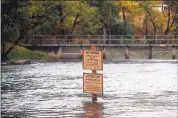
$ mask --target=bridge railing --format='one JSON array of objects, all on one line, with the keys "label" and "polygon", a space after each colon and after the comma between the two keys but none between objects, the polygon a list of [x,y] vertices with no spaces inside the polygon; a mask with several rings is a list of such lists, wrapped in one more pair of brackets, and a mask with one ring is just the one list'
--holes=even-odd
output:
[{"label": "bridge railing", "polygon": [[29,36],[25,36],[23,40],[21,40],[20,44],[23,45],[27,44],[31,45],[48,44],[178,44],[178,35],[108,35],[104,37],[103,35],[90,35],[92,36],[86,35],[80,35],[82,36],[76,35],[78,36],[70,35],[33,35]]}]

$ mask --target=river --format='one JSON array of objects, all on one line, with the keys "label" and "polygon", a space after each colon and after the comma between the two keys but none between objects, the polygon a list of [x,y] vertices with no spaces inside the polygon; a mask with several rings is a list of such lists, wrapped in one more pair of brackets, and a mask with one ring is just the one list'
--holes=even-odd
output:
[{"label": "river", "polygon": [[80,61],[72,62],[54,62],[40,63],[36,62],[29,65],[13,65],[1,66],[1,110],[2,118],[57,118],[61,117],[70,118],[68,117],[77,118],[108,118],[131,117],[177,117],[177,78],[178,67],[176,60],[118,60],[110,62],[104,62],[103,71],[98,71],[98,73],[103,73],[104,77],[103,82],[104,92],[103,96],[99,96],[97,103],[92,103],[91,95],[83,92],[83,83],[82,78],[83,72],[90,72],[92,71],[82,69],[82,64]]}]

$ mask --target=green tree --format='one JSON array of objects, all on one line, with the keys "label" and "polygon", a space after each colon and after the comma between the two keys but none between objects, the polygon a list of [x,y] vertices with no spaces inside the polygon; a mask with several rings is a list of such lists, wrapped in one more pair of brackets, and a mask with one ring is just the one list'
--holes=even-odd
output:
[{"label": "green tree", "polygon": [[[54,13],[55,7],[56,7],[56,3],[53,1],[32,1],[14,0],[3,0],[1,6],[2,4],[2,16],[1,20],[2,30],[2,37],[1,50],[2,48],[1,54],[1,58],[2,60],[6,60],[9,53],[14,47],[14,46],[18,44],[21,39],[35,28],[41,25],[46,22],[53,17],[54,17],[52,13]],[[8,43],[11,43],[11,46],[7,46]]]},{"label": "green tree", "polygon": [[123,30],[124,34],[128,34],[128,28],[131,28],[132,30],[131,26],[132,28],[132,25],[137,25],[137,26],[139,25],[134,23],[136,23],[134,20],[134,18],[144,13],[143,12],[143,11],[139,6],[138,2],[134,1],[117,1],[118,4],[121,11],[121,14],[123,22]]},{"label": "green tree", "polygon": [[94,15],[95,17],[97,13],[97,9],[94,7],[88,5],[86,1],[66,1],[64,5],[64,12],[65,14],[69,13],[71,14],[67,16],[64,22],[64,27],[68,29],[68,34],[73,34],[74,32],[74,28],[75,30],[76,26],[80,26],[79,24],[89,21]]},{"label": "green tree", "polygon": [[[98,10],[99,12],[99,16],[102,27],[100,32],[102,32],[99,34],[103,34],[104,38],[107,34],[111,34],[111,32],[110,32],[112,27],[115,25],[119,26],[118,25],[118,23],[120,23],[119,9],[117,8],[119,7],[117,3],[118,2],[112,1],[108,1],[100,0],[96,1],[88,0],[88,2],[91,6],[95,6]],[[118,31],[117,33],[119,33]]]}]

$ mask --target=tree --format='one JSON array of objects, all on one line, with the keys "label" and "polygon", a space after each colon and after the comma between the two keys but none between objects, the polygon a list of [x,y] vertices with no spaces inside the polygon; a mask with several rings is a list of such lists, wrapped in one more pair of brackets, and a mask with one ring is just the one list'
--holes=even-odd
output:
[{"label": "tree", "polygon": [[154,8],[155,6],[154,1],[139,1],[140,8],[141,7],[144,9],[146,18],[145,20],[147,23],[147,19],[149,19],[153,27],[154,35],[156,35],[157,30],[157,26],[155,20],[156,14],[156,10]]},{"label": "tree", "polygon": [[99,33],[99,32],[103,25],[102,24],[100,21],[100,19],[101,19],[98,11],[95,7],[95,12],[89,15],[85,18],[85,20],[79,24],[77,25],[76,30],[72,33],[82,35],[95,35],[93,34],[98,35]]},{"label": "tree", "polygon": [[153,32],[155,32],[152,34],[156,35],[158,33],[164,34],[163,33],[166,35],[171,31],[172,32],[175,28],[174,24],[175,26],[176,16],[177,16],[175,10],[176,12],[176,9],[177,5],[178,7],[177,2],[173,1],[169,1],[163,2],[163,4],[167,4],[167,10],[163,10],[162,8],[162,13],[156,8],[160,7],[160,6],[162,2],[160,1],[139,1],[139,3],[140,7],[144,9],[145,13],[144,25],[146,25],[146,33],[145,33],[146,35],[149,29],[147,26],[149,25],[149,21],[150,22],[153,28]]},{"label": "tree", "polygon": [[[130,27],[132,25],[137,25],[137,26],[139,25],[134,23],[139,23],[134,21],[135,17],[140,15],[144,12],[143,11],[139,6],[138,2],[134,1],[117,1],[119,6],[120,6],[121,14],[123,21],[123,30],[124,34],[125,34],[129,33],[127,32],[127,28]],[[130,26],[126,26],[129,25],[130,25]]]},{"label": "tree", "polygon": [[[178,17],[177,8],[178,10],[178,5],[177,1],[166,1],[163,3],[167,4],[167,26],[164,34],[167,35],[169,32],[172,27],[173,29],[174,24],[175,26],[176,18]],[[171,18],[172,16],[172,20]]]},{"label": "tree", "polygon": [[69,13],[71,14],[67,16],[64,22],[64,25],[67,29],[68,27],[69,33],[67,34],[73,34],[74,32],[74,28],[75,30],[76,26],[79,26],[79,24],[83,23],[89,20],[87,19],[89,18],[96,15],[97,11],[98,10],[94,7],[89,6],[86,1],[66,1],[64,7],[64,13]]},{"label": "tree", "polygon": [[91,6],[94,6],[98,9],[99,13],[100,16],[99,16],[101,24],[102,24],[101,33],[102,35],[103,33],[104,38],[107,34],[111,34],[111,31],[110,33],[111,29],[110,28],[115,25],[119,25],[117,24],[120,23],[119,9],[117,8],[119,7],[117,3],[118,2],[112,1],[102,1],[104,0],[92,1],[90,0],[88,1]]},{"label": "tree", "polygon": [[[14,46],[18,44],[20,40],[24,38],[24,36],[28,34],[30,31],[46,22],[53,17],[54,14],[51,14],[54,12],[56,5],[54,1],[33,1],[13,0],[4,0],[2,3],[2,42],[1,47],[2,45],[1,58],[2,60],[6,60],[9,53],[14,47]],[[7,46],[8,43],[11,43],[11,46]]]}]

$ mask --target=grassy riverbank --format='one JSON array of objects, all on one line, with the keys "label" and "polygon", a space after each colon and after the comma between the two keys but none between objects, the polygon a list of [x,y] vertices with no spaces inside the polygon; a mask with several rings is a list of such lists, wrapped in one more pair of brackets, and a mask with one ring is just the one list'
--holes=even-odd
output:
[{"label": "grassy riverbank", "polygon": [[8,55],[8,59],[9,61],[23,59],[46,59],[50,58],[47,53],[39,51],[38,50],[32,51],[20,46],[15,46],[15,47]]}]

